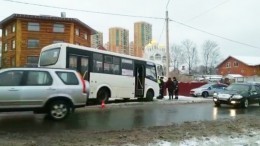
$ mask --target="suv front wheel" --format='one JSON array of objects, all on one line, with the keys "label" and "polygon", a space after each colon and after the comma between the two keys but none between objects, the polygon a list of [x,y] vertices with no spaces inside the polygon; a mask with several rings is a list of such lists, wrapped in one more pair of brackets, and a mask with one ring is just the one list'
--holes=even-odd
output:
[{"label": "suv front wheel", "polygon": [[52,101],[49,106],[48,111],[48,115],[51,119],[59,121],[57,120],[61,120],[67,117],[70,113],[70,106],[68,102],[61,100],[54,100],[56,101]]}]

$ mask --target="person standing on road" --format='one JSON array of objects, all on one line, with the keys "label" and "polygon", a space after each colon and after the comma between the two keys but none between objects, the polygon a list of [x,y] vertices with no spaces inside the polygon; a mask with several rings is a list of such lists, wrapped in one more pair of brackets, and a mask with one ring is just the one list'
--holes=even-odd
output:
[{"label": "person standing on road", "polygon": [[175,76],[174,78],[173,76],[173,85],[174,91],[175,99],[178,99],[178,92],[179,88],[178,81]]},{"label": "person standing on road", "polygon": [[164,84],[163,77],[160,77],[159,84],[160,89],[159,93],[160,95],[159,94],[159,99],[162,99],[164,95]]},{"label": "person standing on road", "polygon": [[167,82],[166,83],[166,88],[168,88],[168,90],[169,100],[173,99],[174,85],[174,84],[171,78],[169,77]]}]

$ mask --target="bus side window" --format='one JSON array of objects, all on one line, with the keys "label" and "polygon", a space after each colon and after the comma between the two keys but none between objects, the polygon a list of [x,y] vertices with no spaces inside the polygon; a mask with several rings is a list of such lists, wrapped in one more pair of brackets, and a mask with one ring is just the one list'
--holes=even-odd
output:
[{"label": "bus side window", "polygon": [[93,67],[93,71],[95,72],[102,73],[103,71],[103,55],[102,54],[94,53],[93,54],[93,64],[94,62]]},{"label": "bus side window", "polygon": [[104,58],[104,73],[112,74],[112,56],[109,56],[105,55]]},{"label": "bus side window", "polygon": [[113,74],[119,75],[120,73],[119,69],[120,71],[120,59],[117,57],[113,57],[113,65],[112,63]]}]

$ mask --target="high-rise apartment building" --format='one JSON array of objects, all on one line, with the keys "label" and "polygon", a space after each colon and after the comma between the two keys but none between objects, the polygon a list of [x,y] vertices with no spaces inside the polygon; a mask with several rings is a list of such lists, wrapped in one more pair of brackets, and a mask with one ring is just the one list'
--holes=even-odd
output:
[{"label": "high-rise apartment building", "polygon": [[129,55],[134,56],[134,43],[135,42],[131,41],[129,47]]},{"label": "high-rise apartment building", "polygon": [[114,27],[109,29],[109,49],[110,51],[124,54],[129,54],[129,30],[122,28],[118,27]]},{"label": "high-rise apartment building", "polygon": [[152,38],[152,25],[146,22],[136,22],[134,25],[134,55],[138,57],[143,57],[144,50],[145,46],[151,42]]},{"label": "high-rise apartment building", "polygon": [[101,46],[103,46],[103,33],[99,32],[93,35],[91,35],[91,47],[93,48],[97,48]]}]

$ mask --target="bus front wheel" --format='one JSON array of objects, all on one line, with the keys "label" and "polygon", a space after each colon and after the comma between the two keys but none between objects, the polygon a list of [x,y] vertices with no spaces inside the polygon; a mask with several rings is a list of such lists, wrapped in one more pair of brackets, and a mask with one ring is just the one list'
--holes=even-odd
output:
[{"label": "bus front wheel", "polygon": [[148,90],[146,96],[146,100],[149,101],[153,101],[154,93],[152,90]]}]

